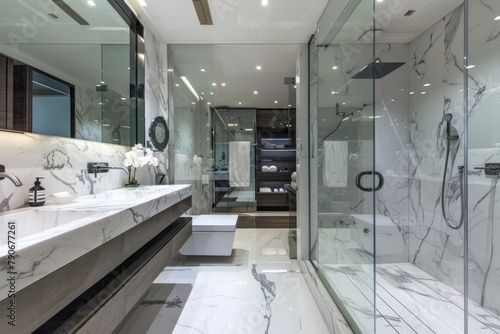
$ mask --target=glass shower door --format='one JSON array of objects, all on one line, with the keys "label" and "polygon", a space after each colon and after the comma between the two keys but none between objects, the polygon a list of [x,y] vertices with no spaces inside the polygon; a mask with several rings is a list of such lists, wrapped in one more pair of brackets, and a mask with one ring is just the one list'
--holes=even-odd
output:
[{"label": "glass shower door", "polygon": [[500,192],[498,178],[500,174],[500,68],[500,40],[499,36],[500,22],[500,1],[468,0],[468,37],[467,60],[468,94],[467,98],[468,128],[467,166],[468,172],[467,192],[468,208],[467,212],[468,254],[468,297],[467,310],[469,315],[467,322],[469,333],[475,333],[475,324],[479,321],[486,325],[484,331],[498,332],[500,327],[500,301],[498,297],[500,292]]},{"label": "glass shower door", "polygon": [[373,29],[360,37],[358,32],[373,20],[373,0],[353,0],[349,1],[330,1],[318,25],[318,30],[310,45],[310,175],[310,186],[311,260],[333,298],[356,333],[375,333],[375,326],[374,205],[374,190],[381,180],[374,173],[374,123],[375,119],[373,73]]}]

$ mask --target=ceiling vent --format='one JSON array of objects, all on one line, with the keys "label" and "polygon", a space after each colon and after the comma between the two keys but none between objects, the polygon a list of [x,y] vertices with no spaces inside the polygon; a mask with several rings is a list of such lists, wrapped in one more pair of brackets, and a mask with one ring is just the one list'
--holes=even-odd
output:
[{"label": "ceiling vent", "polygon": [[406,16],[410,16],[416,11],[414,10],[409,10],[403,15]]},{"label": "ceiling vent", "polygon": [[208,2],[208,0],[193,0],[193,4],[198,17],[199,21],[201,25],[213,25],[213,22]]},{"label": "ceiling vent", "polygon": [[54,19],[59,19],[59,17],[53,13],[50,13],[46,15],[48,15],[48,16]]},{"label": "ceiling vent", "polygon": [[71,7],[63,0],[53,0],[51,1],[55,4],[62,10],[67,14],[74,20],[81,25],[89,25],[89,23],[82,17]]}]

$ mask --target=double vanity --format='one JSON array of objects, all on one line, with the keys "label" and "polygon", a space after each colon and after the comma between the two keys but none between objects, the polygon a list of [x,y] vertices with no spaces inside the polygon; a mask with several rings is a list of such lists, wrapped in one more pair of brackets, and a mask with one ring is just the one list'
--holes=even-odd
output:
[{"label": "double vanity", "polygon": [[[31,332],[37,328],[117,267],[172,224],[191,207],[191,185],[159,185],[133,188],[123,188],[92,195],[81,197],[70,203],[57,205],[47,203],[44,207],[19,209],[8,211],[0,215],[0,267],[1,277],[11,277],[14,284],[15,297],[12,296],[13,285],[5,279],[0,284],[0,308],[5,309],[14,301],[18,307],[16,311],[16,328],[10,327],[6,321],[0,322],[0,333]],[[177,240],[178,248],[188,237],[192,229],[187,224],[183,229],[182,240]],[[127,305],[133,306],[137,298],[133,298],[122,306],[124,315],[127,311]],[[135,288],[137,294],[148,287]],[[162,256],[164,262],[166,257]]]}]

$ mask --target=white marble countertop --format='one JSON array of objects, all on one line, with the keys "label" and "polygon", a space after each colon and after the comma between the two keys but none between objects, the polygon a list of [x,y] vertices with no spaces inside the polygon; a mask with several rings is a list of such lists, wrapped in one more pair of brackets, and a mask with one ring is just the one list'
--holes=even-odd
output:
[{"label": "white marble countertop", "polygon": [[[48,203],[44,206],[37,208],[26,208],[7,211],[0,214],[0,277],[15,276],[16,292],[112,239],[160,212],[191,196],[192,192],[190,185],[162,185],[133,188],[123,188],[105,192],[100,194],[81,197],[71,203],[57,205]],[[0,300],[7,298],[10,284],[6,279],[0,283]],[[15,247],[15,259],[9,258],[9,250],[12,255]],[[9,228],[16,233],[9,239]]]}]

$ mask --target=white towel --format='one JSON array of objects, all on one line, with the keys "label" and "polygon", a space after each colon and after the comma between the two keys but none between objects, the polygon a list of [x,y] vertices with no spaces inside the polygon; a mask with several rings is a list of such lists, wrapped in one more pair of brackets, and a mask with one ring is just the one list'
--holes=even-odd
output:
[{"label": "white towel", "polygon": [[229,142],[229,177],[230,187],[249,187],[250,183],[250,141],[241,141],[239,142]]},{"label": "white towel", "polygon": [[348,143],[345,141],[326,141],[323,143],[324,151],[323,178],[324,185],[328,187],[347,187],[348,157]]}]

